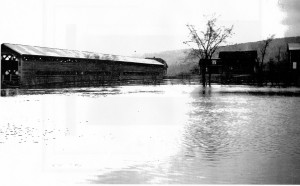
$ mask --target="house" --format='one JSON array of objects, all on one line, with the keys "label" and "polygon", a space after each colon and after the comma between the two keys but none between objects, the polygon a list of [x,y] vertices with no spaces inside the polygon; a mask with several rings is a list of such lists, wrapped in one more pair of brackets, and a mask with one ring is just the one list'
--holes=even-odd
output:
[{"label": "house", "polygon": [[253,50],[254,51],[235,51],[231,52],[227,51],[223,51],[219,53],[219,57],[222,62],[223,68],[225,71],[229,71],[233,74],[253,74],[254,72],[254,68],[256,64],[257,55],[257,51]]},{"label": "house", "polygon": [[223,72],[223,76],[226,80],[227,81],[232,81],[239,83],[252,81],[254,76],[256,63],[257,59],[257,53],[256,49],[251,51],[221,51],[219,54],[220,62],[222,65]]},{"label": "house", "polygon": [[222,74],[223,72],[223,66],[221,61],[220,58],[212,58],[212,59],[208,61],[207,68],[208,66],[207,72],[209,68],[210,73],[209,71],[209,73],[214,74]]},{"label": "house", "polygon": [[292,74],[292,80],[295,85],[300,85],[300,43],[288,43],[288,49],[289,59],[290,67]]}]

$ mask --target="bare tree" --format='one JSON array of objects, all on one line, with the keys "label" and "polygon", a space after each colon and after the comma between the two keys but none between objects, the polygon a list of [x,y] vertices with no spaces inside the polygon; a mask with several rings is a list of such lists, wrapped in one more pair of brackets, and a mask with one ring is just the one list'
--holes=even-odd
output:
[{"label": "bare tree", "polygon": [[265,40],[263,41],[259,49],[259,55],[260,53],[259,62],[259,67],[262,68],[263,66],[265,57],[267,53],[267,50],[270,44],[273,40],[275,36],[274,34],[270,36]]},{"label": "bare tree", "polygon": [[263,68],[265,57],[267,53],[268,48],[273,40],[275,36],[274,34],[270,36],[265,40],[263,40],[258,50],[259,55],[257,60],[258,64],[258,80],[259,82],[257,83],[262,83],[263,69]]},{"label": "bare tree", "polygon": [[[209,19],[208,20],[206,24],[206,30],[204,31],[198,31],[195,27],[194,25],[186,25],[189,30],[190,34],[190,40],[188,41],[183,42],[191,47],[191,51],[190,55],[197,57],[199,60],[199,64],[202,76],[202,82],[203,86],[206,86],[206,73],[207,63],[210,62],[213,55],[216,51],[218,48],[220,44],[225,43],[227,38],[232,36],[233,32],[232,33],[233,27],[232,25],[230,28],[220,27],[216,25],[217,18],[213,17]],[[209,86],[210,84],[210,70],[209,72]]]}]

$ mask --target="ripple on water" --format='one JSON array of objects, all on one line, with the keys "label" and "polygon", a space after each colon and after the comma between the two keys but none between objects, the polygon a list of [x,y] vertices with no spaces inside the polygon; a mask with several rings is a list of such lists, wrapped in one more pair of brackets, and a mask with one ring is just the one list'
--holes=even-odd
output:
[{"label": "ripple on water", "polygon": [[[243,184],[260,183],[264,184],[291,183],[300,183],[300,117],[299,113],[300,105],[299,89],[262,88],[242,86],[216,86],[204,89],[191,85],[162,85],[160,86],[141,86],[74,89],[29,95],[0,100],[4,104],[18,104],[25,108],[33,104],[33,113],[16,109],[20,114],[20,118],[25,119],[31,116],[25,124],[14,118],[4,117],[0,119],[5,123],[0,125],[0,143],[9,143],[13,141],[25,143],[39,142],[40,146],[46,141],[56,141],[57,147],[47,160],[53,170],[61,170],[62,177],[75,178],[63,172],[81,170],[85,181],[89,175],[94,177],[88,183],[238,183]],[[68,132],[68,127],[72,130],[78,130],[85,137],[61,140]],[[9,109],[1,109],[2,113],[11,114]],[[48,128],[42,128],[42,122],[49,124]],[[87,174],[85,170],[93,170]]]}]

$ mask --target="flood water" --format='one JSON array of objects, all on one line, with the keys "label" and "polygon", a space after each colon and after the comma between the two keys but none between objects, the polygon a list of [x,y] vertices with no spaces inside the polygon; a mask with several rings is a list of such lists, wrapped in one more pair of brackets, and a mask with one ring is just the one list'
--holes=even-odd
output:
[{"label": "flood water", "polygon": [[20,90],[10,96],[0,98],[0,185],[89,185],[111,183],[181,183],[254,184],[300,184],[300,88],[272,88],[240,86],[226,86],[214,85],[210,88],[203,89],[200,85],[166,84],[162,85],[101,87],[102,88],[79,88],[44,90]]}]

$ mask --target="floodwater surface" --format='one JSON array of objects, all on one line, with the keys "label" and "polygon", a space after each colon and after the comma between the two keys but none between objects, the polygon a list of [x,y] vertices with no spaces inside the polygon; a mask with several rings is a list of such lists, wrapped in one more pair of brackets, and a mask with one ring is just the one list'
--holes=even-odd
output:
[{"label": "floodwater surface", "polygon": [[87,185],[113,183],[182,183],[253,184],[300,184],[300,88],[262,88],[243,86],[213,86],[205,89],[198,85],[168,85],[126,86],[91,88],[79,88],[44,90],[17,90],[12,96],[0,97],[0,185]]}]

